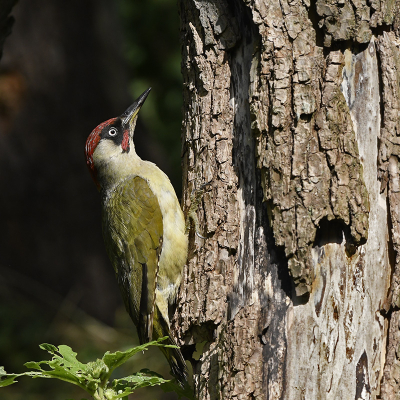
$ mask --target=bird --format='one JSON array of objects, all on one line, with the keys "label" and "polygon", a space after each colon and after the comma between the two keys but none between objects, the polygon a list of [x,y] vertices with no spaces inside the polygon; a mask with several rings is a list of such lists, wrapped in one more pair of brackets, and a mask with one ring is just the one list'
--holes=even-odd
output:
[{"label": "bird", "polygon": [[[143,160],[136,153],[133,139],[139,112],[152,88],[148,88],[136,100],[121,116],[109,119],[97,126],[88,136],[85,147],[86,162],[92,177],[100,193],[102,210],[102,229],[106,251],[113,267],[126,309],[137,328],[139,340],[141,344],[163,337],[168,336],[165,344],[176,346],[176,342],[170,331],[170,323],[176,304],[176,299],[188,253],[188,237],[184,215],[173,187],[167,175],[151,162]],[[188,375],[187,366],[179,348],[160,347],[171,367],[171,371],[181,386],[186,384]]]}]

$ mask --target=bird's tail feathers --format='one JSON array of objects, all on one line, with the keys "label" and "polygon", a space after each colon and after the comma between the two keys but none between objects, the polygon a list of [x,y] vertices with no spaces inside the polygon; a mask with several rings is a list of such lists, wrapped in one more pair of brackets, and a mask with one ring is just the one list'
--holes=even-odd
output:
[{"label": "bird's tail feathers", "polygon": [[[159,347],[165,356],[168,361],[170,365],[172,374],[183,388],[188,382],[188,371],[187,366],[180,349],[179,348]],[[168,324],[164,319],[156,306],[154,312],[155,312],[154,319],[154,325],[153,338],[168,336],[167,340],[162,343],[168,345],[172,345],[177,346],[176,342],[170,332]]]},{"label": "bird's tail feathers", "polygon": [[[186,363],[179,348],[172,348],[160,347],[160,349],[164,354],[168,361],[170,365],[172,374],[177,380],[179,384],[183,387],[187,385],[188,379],[188,372]],[[170,337],[164,344],[176,345],[175,341]]]}]

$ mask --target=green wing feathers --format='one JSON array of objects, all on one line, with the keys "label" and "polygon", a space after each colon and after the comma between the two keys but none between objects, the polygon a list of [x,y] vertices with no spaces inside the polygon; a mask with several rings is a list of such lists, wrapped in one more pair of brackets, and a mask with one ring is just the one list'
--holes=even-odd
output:
[{"label": "green wing feathers", "polygon": [[[103,204],[103,233],[107,252],[114,268],[125,305],[137,329],[140,342],[145,343],[160,337],[168,336],[169,340],[165,344],[175,345],[175,341],[170,334],[169,323],[163,316],[159,308],[160,304],[166,308],[167,299],[155,299],[159,268],[159,264],[163,243],[163,216],[157,198],[151,190],[146,180],[137,176],[133,176],[126,179],[114,189],[111,195]],[[173,374],[183,386],[187,380],[187,366],[179,349],[159,347],[169,362]],[[165,277],[167,263],[159,276],[161,282]]]},{"label": "green wing feathers", "polygon": [[152,340],[154,305],[155,301],[155,290],[157,282],[158,264],[162,246],[163,228],[163,222],[162,215],[157,198],[150,189],[147,181],[134,175],[118,185],[106,203],[103,212],[103,233],[107,252],[112,262],[127,310],[138,329],[139,340],[143,343]]}]

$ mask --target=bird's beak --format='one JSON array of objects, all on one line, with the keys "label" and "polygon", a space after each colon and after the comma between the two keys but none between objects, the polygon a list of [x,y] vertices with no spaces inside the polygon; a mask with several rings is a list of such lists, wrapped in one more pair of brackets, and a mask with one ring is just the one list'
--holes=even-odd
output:
[{"label": "bird's beak", "polygon": [[[141,107],[144,103],[151,89],[151,87],[150,87],[139,96],[136,100],[120,117],[122,121],[123,126],[128,127],[131,132],[134,128],[136,123],[136,119],[139,111]],[[133,132],[130,133],[133,134]]]}]

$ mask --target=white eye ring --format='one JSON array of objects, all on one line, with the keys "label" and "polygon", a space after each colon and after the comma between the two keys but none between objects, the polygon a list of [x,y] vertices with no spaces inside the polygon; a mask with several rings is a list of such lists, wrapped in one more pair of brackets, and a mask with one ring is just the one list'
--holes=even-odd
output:
[{"label": "white eye ring", "polygon": [[110,128],[108,132],[109,136],[113,136],[112,137],[117,135],[118,132],[116,128],[112,127],[113,128]]}]

